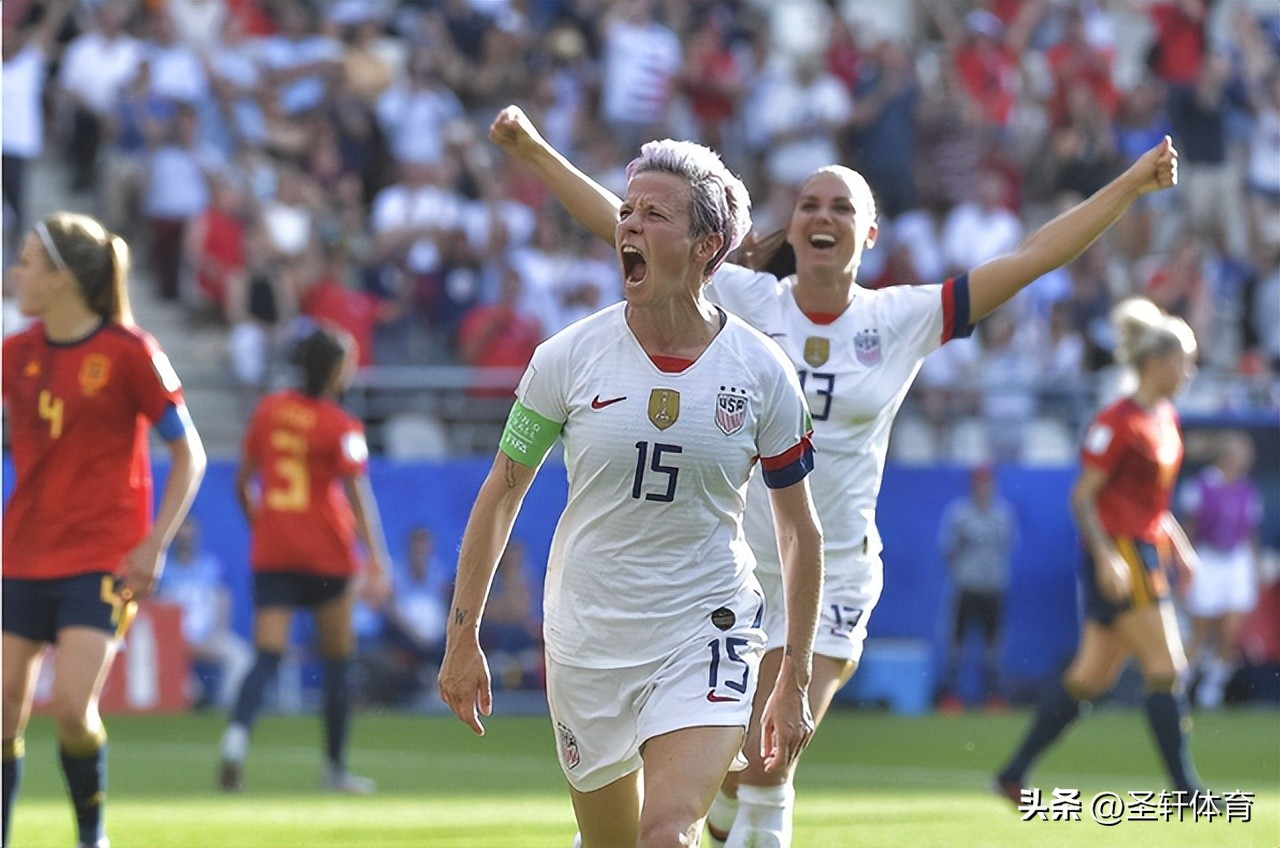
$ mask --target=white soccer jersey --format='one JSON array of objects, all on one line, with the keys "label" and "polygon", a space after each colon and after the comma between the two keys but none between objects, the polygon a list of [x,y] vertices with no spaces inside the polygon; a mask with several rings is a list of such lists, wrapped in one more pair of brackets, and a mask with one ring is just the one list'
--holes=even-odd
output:
[{"label": "white soccer jersey", "polygon": [[[798,371],[814,420],[815,471],[809,479],[813,500],[823,527],[827,570],[834,577],[841,566],[867,568],[883,547],[875,524],[875,508],[883,474],[892,422],[925,356],[946,341],[969,334],[967,276],[938,285],[900,286],[876,290],[857,288],[850,306],[831,324],[814,323],[798,308],[793,296],[794,276],[780,281],[772,276],[725,263],[706,289],[708,297],[775,340]],[[768,499],[753,486],[748,498],[746,535],[761,569],[781,570]]]},{"label": "white soccer jersey", "polygon": [[680,373],[665,373],[652,362],[626,324],[622,302],[575,323],[539,346],[516,392],[521,405],[561,426],[570,495],[553,537],[547,572],[544,615],[547,651],[559,663],[581,667],[604,668],[637,665],[669,655],[717,609],[741,603],[744,593],[760,592],[752,576],[753,558],[743,535],[742,522],[747,483],[758,459],[776,487],[803,479],[809,462],[808,417],[795,371],[769,340],[732,315],[697,361]]}]

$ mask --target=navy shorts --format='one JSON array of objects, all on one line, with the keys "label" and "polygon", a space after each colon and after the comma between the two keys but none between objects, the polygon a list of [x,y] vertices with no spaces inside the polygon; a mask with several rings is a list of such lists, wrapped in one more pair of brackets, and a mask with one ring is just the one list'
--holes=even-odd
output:
[{"label": "navy shorts", "polygon": [[1096,576],[1096,566],[1092,557],[1086,552],[1081,576],[1084,594],[1084,608],[1085,618],[1110,627],[1119,615],[1130,610],[1141,608],[1167,599],[1171,593],[1160,554],[1152,543],[1125,538],[1117,538],[1114,545],[1129,567],[1132,591],[1128,600],[1119,604],[1107,600],[1099,589]]},{"label": "navy shorts", "polygon": [[337,599],[345,592],[351,579],[344,577],[330,577],[294,572],[274,572],[255,572],[253,576],[253,599],[255,608],[287,607],[292,608],[316,608]]},{"label": "navy shorts", "polygon": [[38,642],[54,643],[60,630],[70,627],[86,627],[101,630],[118,638],[124,636],[136,605],[132,602],[125,602],[116,592],[116,579],[110,573],[93,572],[64,578],[42,579],[3,578],[2,626],[4,631]]}]

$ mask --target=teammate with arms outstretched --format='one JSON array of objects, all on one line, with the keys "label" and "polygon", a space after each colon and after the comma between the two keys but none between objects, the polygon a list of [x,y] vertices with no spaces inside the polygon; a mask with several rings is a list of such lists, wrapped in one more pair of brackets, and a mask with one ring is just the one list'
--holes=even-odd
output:
[{"label": "teammate with arms outstretched", "polygon": [[[139,600],[154,591],[167,549],[193,498],[206,465],[202,444],[186,410],[178,377],[155,340],[134,324],[128,296],[129,251],[125,242],[88,216],[58,212],[39,222],[26,237],[11,273],[22,313],[39,319],[33,326],[5,340],[3,348],[3,396],[17,481],[3,519],[3,841],[6,846],[24,761],[23,735],[30,713],[38,669],[46,644],[57,647],[50,707],[81,846],[108,846],[103,812],[106,787],[106,735],[97,703],[111,663]],[[171,455],[169,471],[154,521],[147,431],[154,426]]]},{"label": "teammate with arms outstretched", "polygon": [[253,571],[255,663],[242,683],[229,724],[223,736],[219,786],[226,791],[240,790],[249,736],[263,702],[265,687],[276,677],[296,608],[308,608],[314,616],[324,668],[325,788],[351,794],[369,794],[375,789],[372,780],[349,773],[345,763],[350,712],[349,666],[355,643],[351,623],[355,576],[361,564],[355,541],[361,541],[370,555],[362,589],[370,603],[379,604],[386,598],[389,562],[376,503],[367,476],[368,451],[362,424],[339,406],[336,400],[346,388],[355,360],[355,340],[338,328],[320,327],[298,342],[293,359],[302,372],[302,386],[265,396],[257,407],[246,432],[235,484],[239,501],[251,529],[251,563]]},{"label": "teammate with arms outstretched", "polygon": [[[865,180],[856,171],[837,165],[820,168],[803,183],[784,240],[794,254],[794,275],[782,278],[726,263],[708,283],[708,297],[772,337],[784,350],[801,378],[815,421],[814,446],[822,460],[812,476],[813,497],[824,527],[826,576],[809,701],[819,722],[835,694],[857,668],[869,618],[882,589],[881,541],[874,521],[892,421],[926,355],[950,339],[969,335],[973,325],[1038,277],[1078,256],[1142,194],[1172,185],[1176,179],[1176,154],[1167,138],[1114,182],[1036,231],[1018,249],[938,285],[865,290],[855,282],[863,251],[874,245],[877,232],[874,199]],[[707,818],[713,835],[734,848],[750,845],[789,846],[794,795],[791,771],[768,773],[756,758],[741,775],[731,775]],[[520,109],[510,106],[496,118],[489,135],[505,152],[529,165],[578,220],[602,238],[613,240],[611,224],[620,200],[587,177],[545,142]],[[770,647],[761,668],[762,690],[767,690],[778,660],[776,635],[782,628],[776,549],[765,500],[750,493],[745,527],[772,616],[765,624]],[[775,248],[784,241],[776,235],[761,241]],[[772,259],[772,250],[764,249],[757,265]]]},{"label": "teammate with arms outstretched", "polygon": [[553,539],[546,580],[544,624],[549,705],[563,772],[568,780],[583,847],[690,845],[696,843],[706,810],[727,770],[741,757],[763,645],[763,601],[742,529],[747,483],[758,464],[776,516],[789,623],[775,684],[763,695],[761,757],[769,769],[787,769],[813,731],[807,695],[821,578],[821,536],[805,481],[813,463],[808,415],[793,368],[761,334],[706,300],[703,285],[750,226],[746,190],[709,149],[686,142],[649,143],[628,167],[628,191],[614,224],[626,300],[570,326],[540,345],[522,379],[493,468],[481,488],[463,539],[440,680],[442,699],[479,734],[491,707],[490,676],[477,636],[490,582],[525,494],[553,441],[563,439],[570,494]]},{"label": "teammate with arms outstretched", "polygon": [[1170,564],[1176,567],[1184,586],[1198,564],[1195,550],[1168,508],[1183,455],[1179,421],[1171,400],[1194,369],[1196,339],[1183,319],[1165,314],[1149,300],[1131,299],[1113,309],[1118,359],[1137,373],[1137,388],[1100,412],[1084,435],[1081,470],[1070,499],[1085,552],[1081,575],[1085,620],[1080,645],[1067,671],[1044,694],[1022,745],[996,777],[997,789],[1016,804],[1021,804],[1025,776],[1038,757],[1079,717],[1082,701],[1091,701],[1110,689],[1129,656],[1136,656],[1146,687],[1145,709],[1152,734],[1174,789],[1192,793],[1203,789],[1190,758],[1182,680],[1186,665],[1169,589]]}]

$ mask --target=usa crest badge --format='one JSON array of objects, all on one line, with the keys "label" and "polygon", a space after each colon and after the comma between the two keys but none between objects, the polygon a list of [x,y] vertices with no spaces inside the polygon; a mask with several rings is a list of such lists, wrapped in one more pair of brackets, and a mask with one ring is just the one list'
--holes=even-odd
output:
[{"label": "usa crest badge", "polygon": [[805,342],[804,349],[804,360],[812,367],[819,367],[828,361],[830,354],[830,340],[823,337],[808,337]]},{"label": "usa crest badge", "polygon": [[867,366],[872,366],[878,364],[883,359],[878,331],[874,328],[868,328],[857,333],[854,338],[855,355],[859,362]]},{"label": "usa crest badge", "polygon": [[674,424],[678,418],[680,407],[680,396],[678,391],[665,388],[656,388],[651,391],[647,409],[649,421],[659,430],[665,430]]},{"label": "usa crest badge", "polygon": [[731,436],[741,430],[746,419],[747,399],[743,391],[732,387],[726,388],[722,386],[722,391],[717,395],[715,409],[715,422],[717,426],[726,436]]},{"label": "usa crest badge", "polygon": [[557,722],[557,734],[559,739],[561,759],[567,769],[574,769],[580,762],[580,753],[576,737],[572,731],[562,723]]}]

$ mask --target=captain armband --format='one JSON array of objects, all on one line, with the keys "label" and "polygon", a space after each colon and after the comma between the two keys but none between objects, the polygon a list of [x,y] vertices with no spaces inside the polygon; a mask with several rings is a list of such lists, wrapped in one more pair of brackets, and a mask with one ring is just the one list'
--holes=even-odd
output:
[{"label": "captain armband", "polygon": [[563,424],[546,418],[527,408],[521,402],[515,401],[507,420],[499,445],[500,450],[514,461],[528,467],[535,468],[540,465],[560,434]]}]

